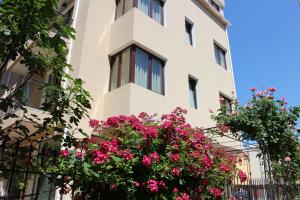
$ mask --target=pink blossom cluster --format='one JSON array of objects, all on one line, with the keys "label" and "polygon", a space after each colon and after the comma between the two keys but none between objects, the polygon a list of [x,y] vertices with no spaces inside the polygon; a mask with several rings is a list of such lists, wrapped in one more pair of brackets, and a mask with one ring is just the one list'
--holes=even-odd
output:
[{"label": "pink blossom cluster", "polygon": [[176,197],[176,200],[190,200],[190,197],[187,193],[183,193],[183,194]]},{"label": "pink blossom cluster", "polygon": [[152,152],[154,153],[150,153],[149,155],[143,155],[142,161],[141,161],[143,166],[149,167],[151,166],[153,162],[155,162],[159,163],[160,161],[160,157],[158,153],[156,152]]},{"label": "pink blossom cluster", "polygon": [[148,189],[152,192],[157,193],[159,190],[159,188],[165,188],[165,184],[164,181],[159,181],[151,179],[148,181]]},{"label": "pink blossom cluster", "polygon": [[218,198],[222,196],[223,194],[222,190],[218,188],[212,188],[208,190],[210,191],[209,192],[216,198]]},{"label": "pink blossom cluster", "polygon": [[206,169],[207,168],[211,168],[213,164],[210,158],[206,155],[202,158],[202,162]]},{"label": "pink blossom cluster", "polygon": [[247,179],[247,175],[241,170],[239,170],[238,175],[240,179],[241,182],[245,182]]},{"label": "pink blossom cluster", "polygon": [[[200,195],[212,195],[217,199],[222,193],[222,189],[215,186],[214,182],[202,177],[208,177],[209,174],[214,173],[227,178],[234,174],[233,172],[236,158],[230,156],[219,148],[215,148],[211,140],[206,136],[203,128],[193,128],[186,121],[184,115],[188,111],[178,107],[172,113],[164,115],[156,120],[146,113],[140,113],[139,117],[133,116],[126,116],[122,115],[111,117],[104,121],[90,120],[89,124],[94,129],[94,133],[98,132],[100,135],[82,139],[76,146],[75,150],[76,161],[81,162],[90,162],[93,170],[98,173],[113,175],[106,178],[110,180],[105,183],[111,192],[118,192],[125,188],[134,188],[137,192],[160,193],[158,194],[176,193],[176,200],[190,200],[190,193],[196,193]],[[71,153],[67,150],[62,150],[59,158],[68,159]],[[218,128],[224,132],[228,132],[229,128],[221,124]],[[183,180],[188,184],[177,186],[179,179]],[[192,182],[193,186],[187,185]]]},{"label": "pink blossom cluster", "polygon": [[92,150],[91,153],[93,157],[93,163],[97,165],[100,164],[107,162],[109,159],[108,155],[104,153],[99,150]]},{"label": "pink blossom cluster", "polygon": [[229,172],[231,169],[231,167],[222,163],[220,167],[220,170],[223,172]]}]

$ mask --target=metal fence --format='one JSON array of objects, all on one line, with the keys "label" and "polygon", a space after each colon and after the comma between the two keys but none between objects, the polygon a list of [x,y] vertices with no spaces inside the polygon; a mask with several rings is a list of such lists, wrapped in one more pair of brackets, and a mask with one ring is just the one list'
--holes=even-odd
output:
[{"label": "metal fence", "polygon": [[[51,184],[48,177],[42,174],[37,169],[43,165],[45,159],[49,156],[49,152],[45,152],[44,143],[40,141],[39,143],[33,144],[27,147],[17,148],[10,152],[2,148],[0,150],[0,160],[2,164],[6,164],[10,167],[5,170],[1,172],[4,178],[0,178],[0,199],[11,200],[54,200],[55,196],[56,189],[53,184]],[[0,146],[4,146],[3,142]]]},{"label": "metal fence", "polygon": [[225,187],[224,196],[225,199],[248,200],[300,200],[300,184],[290,185],[282,184],[278,184],[274,182],[269,182],[265,179],[250,179],[247,181],[242,183],[237,179],[232,181]]}]

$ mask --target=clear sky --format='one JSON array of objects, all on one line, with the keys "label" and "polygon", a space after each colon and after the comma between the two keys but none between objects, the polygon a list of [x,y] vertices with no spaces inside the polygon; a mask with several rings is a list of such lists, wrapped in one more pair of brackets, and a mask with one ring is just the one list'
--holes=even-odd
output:
[{"label": "clear sky", "polygon": [[262,88],[267,88],[271,86],[278,88],[278,96],[287,98],[290,105],[300,105],[300,6],[297,0],[226,0],[225,15],[231,24],[229,28],[229,37],[234,67],[237,90],[238,96],[242,103],[250,97],[249,88],[253,87]]}]

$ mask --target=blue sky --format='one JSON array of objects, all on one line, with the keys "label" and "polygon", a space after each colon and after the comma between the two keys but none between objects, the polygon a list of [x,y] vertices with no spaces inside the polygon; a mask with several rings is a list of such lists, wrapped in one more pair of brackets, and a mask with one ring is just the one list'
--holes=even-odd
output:
[{"label": "blue sky", "polygon": [[300,105],[300,7],[297,0],[253,0],[249,1],[243,0],[226,0],[225,16],[231,23],[229,30],[229,37],[230,41],[238,96],[242,103],[250,97],[249,88],[253,87],[262,88],[267,88],[273,86],[279,89],[277,96],[282,97],[286,97],[290,105]]}]

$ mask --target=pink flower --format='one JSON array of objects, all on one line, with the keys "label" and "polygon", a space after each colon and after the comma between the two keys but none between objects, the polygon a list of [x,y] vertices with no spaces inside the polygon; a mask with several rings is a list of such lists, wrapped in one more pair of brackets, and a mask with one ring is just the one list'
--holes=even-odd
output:
[{"label": "pink flower", "polygon": [[230,171],[230,167],[225,165],[226,164],[221,164],[220,169],[222,172],[229,172]]},{"label": "pink flower", "polygon": [[268,87],[268,91],[272,92],[276,92],[278,90],[274,87],[270,87],[269,89]]},{"label": "pink flower", "polygon": [[202,193],[203,191],[203,189],[199,186],[197,189],[198,193]]},{"label": "pink flower", "polygon": [[60,152],[60,156],[64,157],[68,157],[70,153],[68,150],[63,150]]},{"label": "pink flower", "polygon": [[260,97],[261,97],[265,94],[261,91],[259,92],[257,92],[257,96]]},{"label": "pink flower", "polygon": [[173,193],[178,193],[179,191],[177,187],[174,187],[173,189]]},{"label": "pink flower", "polygon": [[159,187],[164,188],[166,188],[166,185],[164,181],[159,181]]},{"label": "pink flower", "polygon": [[144,118],[148,118],[150,116],[145,112],[141,112],[138,116],[138,117],[143,119]]},{"label": "pink flower", "polygon": [[209,184],[209,180],[207,179],[202,179],[202,181],[201,181],[204,186],[207,186]]},{"label": "pink flower", "polygon": [[250,91],[255,92],[257,90],[254,86],[253,88],[250,88]]},{"label": "pink flower", "polygon": [[218,188],[212,188],[208,190],[210,191],[209,192],[216,198],[218,198],[222,196],[223,192]]},{"label": "pink flower", "polygon": [[78,152],[77,151],[76,156],[78,159],[82,159],[83,156],[82,152]]},{"label": "pink flower", "polygon": [[99,122],[99,120],[91,119],[89,122],[89,126],[92,128],[94,128],[98,126]]},{"label": "pink flower", "polygon": [[122,150],[121,152],[121,156],[125,158],[126,161],[132,160],[133,159],[133,155],[130,151],[126,150]]},{"label": "pink flower", "polygon": [[190,200],[190,196],[186,193],[184,193],[180,196],[178,196],[177,195],[176,200]]},{"label": "pink flower", "polygon": [[180,176],[180,168],[178,167],[176,167],[172,169],[172,175],[175,176]]},{"label": "pink flower", "polygon": [[117,185],[116,184],[112,184],[111,186],[111,190],[116,190],[117,189]]},{"label": "pink flower", "polygon": [[105,162],[109,160],[108,156],[104,153],[100,152],[102,151],[96,150],[94,150],[91,152],[92,154],[95,158],[93,159],[93,163],[98,165],[99,164],[105,163]]},{"label": "pink flower", "polygon": [[225,99],[222,97],[220,97],[219,100],[221,103],[224,103]]},{"label": "pink flower", "polygon": [[223,124],[217,124],[217,128],[223,133],[228,133],[230,130],[231,129],[227,126]]},{"label": "pink flower", "polygon": [[157,138],[158,136],[158,132],[154,126],[148,126],[150,127],[145,127],[144,131],[143,131],[145,139],[150,138]]},{"label": "pink flower", "polygon": [[215,112],[211,109],[209,109],[210,114],[211,113],[213,113]]},{"label": "pink flower", "polygon": [[180,159],[180,154],[171,154],[171,162],[175,163],[176,162]]},{"label": "pink flower", "polygon": [[136,187],[139,187],[140,185],[140,183],[136,181],[135,180],[133,184],[135,188]]},{"label": "pink flower", "polygon": [[149,155],[151,159],[159,163],[160,161],[160,157],[157,152],[154,152]]},{"label": "pink flower", "polygon": [[291,160],[291,158],[287,156],[287,158],[286,156],[284,160],[287,162],[290,162]]},{"label": "pink flower", "polygon": [[247,176],[243,171],[239,170],[238,175],[240,179],[241,182],[245,182],[247,180]]},{"label": "pink flower", "polygon": [[207,157],[209,156],[205,155],[202,160],[202,162],[206,168],[211,168],[212,166],[212,161]]},{"label": "pink flower", "polygon": [[120,121],[119,117],[112,117],[108,118],[104,124],[109,127],[111,127],[115,128],[119,127],[120,123]]},{"label": "pink flower", "polygon": [[152,161],[151,158],[145,155],[143,155],[142,164],[143,165],[147,167],[150,167],[152,165]]},{"label": "pink flower", "polygon": [[154,180],[153,181],[152,179],[148,181],[148,187],[151,192],[156,192],[154,193],[158,192],[159,188],[159,187],[158,183],[159,185],[158,181]]}]

